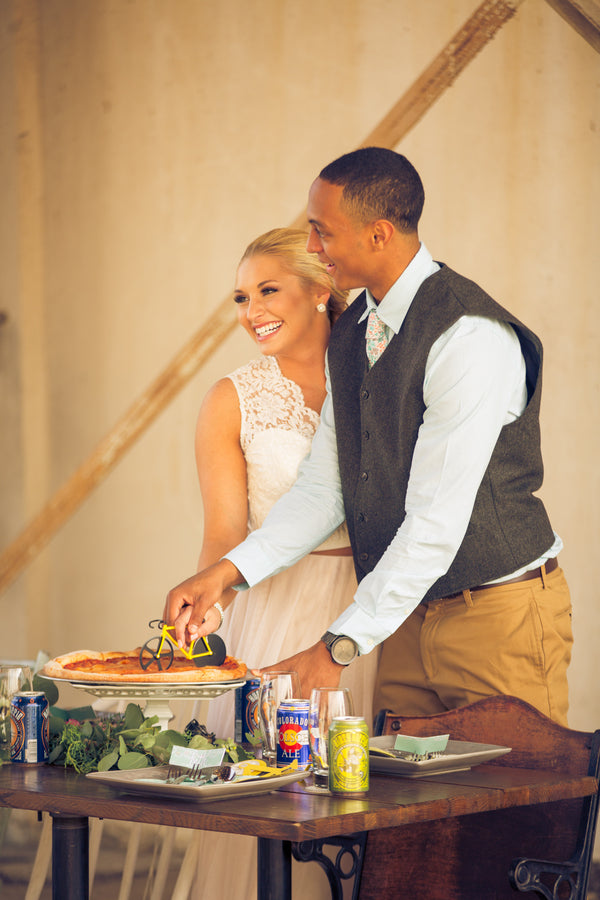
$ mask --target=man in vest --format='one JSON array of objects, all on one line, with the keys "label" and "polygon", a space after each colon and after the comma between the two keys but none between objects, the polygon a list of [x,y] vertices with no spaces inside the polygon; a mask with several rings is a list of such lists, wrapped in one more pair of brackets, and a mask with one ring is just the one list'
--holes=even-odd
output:
[{"label": "man in vest", "polygon": [[359,583],[353,602],[312,647],[284,662],[299,672],[305,697],[312,687],[338,684],[343,665],[383,643],[373,708],[413,715],[430,715],[493,694],[518,695],[561,724],[567,724],[567,671],[572,647],[570,592],[556,558],[562,546],[536,493],[542,482],[539,419],[543,349],[537,336],[475,284],[432,258],[417,232],[425,195],[420,177],[407,158],[384,148],[365,148],[343,156],[324,168],[309,190],[309,250],[320,256],[340,289],[365,288],[333,328],[328,353],[328,394],[312,449],[293,488],[275,506],[263,526],[219,562],[173,589],[166,598],[165,619],[175,625],[180,644],[214,629],[219,617],[212,608],[227,587],[256,583],[290,565],[314,548],[346,518]]}]

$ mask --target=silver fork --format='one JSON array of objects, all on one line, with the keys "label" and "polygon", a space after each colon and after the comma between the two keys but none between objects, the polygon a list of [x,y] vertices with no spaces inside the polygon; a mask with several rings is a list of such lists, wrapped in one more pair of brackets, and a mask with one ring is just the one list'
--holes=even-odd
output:
[{"label": "silver fork", "polygon": [[194,764],[191,768],[182,772],[181,767],[173,767],[173,771],[168,776],[166,780],[166,784],[179,784],[189,779],[193,781],[198,780],[201,774],[202,766],[198,764]]},{"label": "silver fork", "polygon": [[234,766],[227,765],[211,766],[205,767],[200,764],[196,764],[182,773],[181,767],[171,767],[175,770],[167,777],[166,784],[178,784],[188,781],[198,784],[202,784],[206,782],[214,783],[218,783],[230,781],[234,779],[236,771]]},{"label": "silver fork", "polygon": [[167,775],[165,781],[166,784],[172,784],[174,780],[182,774],[182,770],[181,767],[171,765],[167,763]]},{"label": "silver fork", "polygon": [[202,768],[203,768],[201,764],[194,764],[189,770],[178,778],[174,783],[177,784],[186,781],[195,782],[199,781],[202,777]]}]

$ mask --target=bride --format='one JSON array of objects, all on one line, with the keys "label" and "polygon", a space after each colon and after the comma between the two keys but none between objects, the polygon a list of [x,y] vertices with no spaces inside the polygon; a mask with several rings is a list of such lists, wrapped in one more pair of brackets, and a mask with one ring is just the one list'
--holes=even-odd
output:
[{"label": "bride", "polygon": [[[204,536],[198,564],[199,571],[212,564],[244,539],[249,531],[259,527],[274,503],[294,483],[300,462],[309,451],[325,395],[325,355],[331,328],[346,305],[346,295],[335,287],[323,264],[306,250],[307,233],[284,227],[261,235],[248,246],[238,266],[233,299],[237,306],[238,320],[262,355],[214,384],[201,405],[196,431],[195,454],[204,509]],[[246,662],[249,668],[259,668],[289,657],[313,642],[347,606],[357,588],[346,526],[342,525],[316,550],[287,570],[244,592],[230,591],[223,596],[224,622],[221,631],[229,654]],[[256,888],[256,840],[245,836],[201,833],[196,840],[198,867],[193,897],[254,898]],[[374,652],[358,659],[342,676],[342,685],[351,689],[355,712],[371,723],[371,700],[378,654]],[[231,692],[211,702],[206,726],[219,737],[234,736],[233,696]],[[310,885],[311,895],[330,896],[326,876],[315,863],[294,863],[293,881],[305,892]]]}]

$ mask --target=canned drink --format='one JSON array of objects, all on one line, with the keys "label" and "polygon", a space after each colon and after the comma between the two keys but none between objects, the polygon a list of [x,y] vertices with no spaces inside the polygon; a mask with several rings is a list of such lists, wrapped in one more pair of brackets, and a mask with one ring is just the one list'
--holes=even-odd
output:
[{"label": "canned drink", "polygon": [[48,762],[49,753],[49,706],[47,698],[43,692],[19,692],[12,697],[11,704],[11,761],[36,764]]},{"label": "canned drink", "polygon": [[248,737],[260,737],[260,729],[258,702],[260,678],[251,677],[246,679],[246,683],[235,690],[235,713],[234,736],[235,741],[239,743],[248,742]]},{"label": "canned drink", "polygon": [[346,796],[361,797],[369,790],[369,743],[368,728],[363,717],[337,717],[332,720],[328,731],[329,751],[329,789],[332,793]]},{"label": "canned drink", "polygon": [[310,757],[308,721],[309,713],[309,701],[302,699],[291,699],[282,702],[278,708],[276,716],[277,734],[277,766],[285,766],[297,760],[300,767],[308,766]]}]

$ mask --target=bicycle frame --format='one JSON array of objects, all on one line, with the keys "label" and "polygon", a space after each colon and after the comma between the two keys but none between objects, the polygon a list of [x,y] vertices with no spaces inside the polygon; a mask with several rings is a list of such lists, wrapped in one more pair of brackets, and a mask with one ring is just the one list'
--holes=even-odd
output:
[{"label": "bicycle frame", "polygon": [[[178,648],[183,655],[189,660],[211,655],[213,652],[210,646],[209,641],[210,634],[195,640],[190,644],[189,649],[182,648]],[[162,622],[161,639],[157,652],[157,656],[160,656],[166,642],[177,645],[169,632],[174,632],[174,626],[168,626]],[[203,643],[204,648],[203,652],[194,652],[197,644]]]}]

